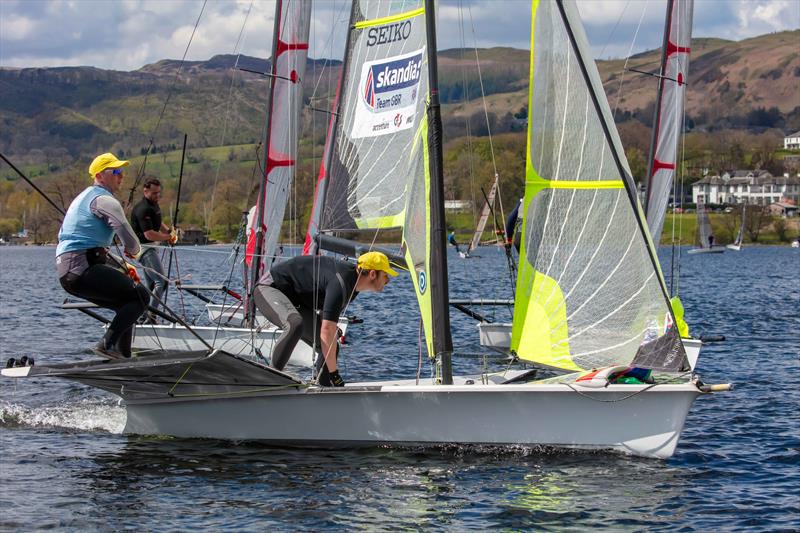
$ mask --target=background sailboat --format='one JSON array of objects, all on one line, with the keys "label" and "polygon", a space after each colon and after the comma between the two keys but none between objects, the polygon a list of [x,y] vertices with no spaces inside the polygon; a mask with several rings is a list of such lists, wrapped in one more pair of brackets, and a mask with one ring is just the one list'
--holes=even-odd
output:
[{"label": "background sailboat", "polygon": [[720,246],[714,246],[715,242],[707,210],[702,197],[699,197],[696,206],[696,211],[698,230],[698,246],[688,251],[688,254],[724,253],[725,248]]},{"label": "background sailboat", "polygon": [[747,208],[747,204],[742,203],[741,208],[741,214],[740,223],[736,238],[733,243],[727,245],[726,248],[730,250],[736,251],[740,251],[743,243],[744,237],[746,214]]}]

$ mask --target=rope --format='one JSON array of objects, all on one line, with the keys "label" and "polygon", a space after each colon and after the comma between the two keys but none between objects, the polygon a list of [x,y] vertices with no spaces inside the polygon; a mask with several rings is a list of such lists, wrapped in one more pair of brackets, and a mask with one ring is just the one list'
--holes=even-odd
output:
[{"label": "rope", "polygon": [[[655,383],[621,398],[610,400],[605,400],[596,398],[582,391],[577,389],[571,383],[565,383],[563,384],[583,397],[602,403],[614,403],[627,400],[629,399],[663,384],[664,383]],[[680,375],[679,377],[682,377],[692,373],[691,372],[687,372]]]}]

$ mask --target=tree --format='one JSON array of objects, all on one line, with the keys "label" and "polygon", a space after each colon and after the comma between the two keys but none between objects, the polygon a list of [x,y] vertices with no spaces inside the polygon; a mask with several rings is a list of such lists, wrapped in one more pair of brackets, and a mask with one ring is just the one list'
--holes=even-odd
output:
[{"label": "tree", "polygon": [[779,216],[774,218],[773,223],[773,228],[778,237],[780,242],[789,242],[788,231],[788,225],[786,220],[782,217]]},{"label": "tree", "polygon": [[766,208],[756,205],[748,205],[746,208],[746,232],[752,242],[757,244],[761,231],[765,228],[772,222],[766,211]]}]

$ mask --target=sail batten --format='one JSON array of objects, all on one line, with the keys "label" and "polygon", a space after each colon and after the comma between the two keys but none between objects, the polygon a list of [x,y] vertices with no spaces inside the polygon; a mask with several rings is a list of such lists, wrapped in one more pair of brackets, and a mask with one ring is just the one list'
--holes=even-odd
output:
[{"label": "sail batten", "polygon": [[574,3],[532,1],[533,10],[526,175],[522,242],[511,347],[520,358],[566,370],[581,370],[621,364],[647,364],[651,368],[678,370],[683,367],[685,357],[679,340],[672,332],[673,320],[655,255],[635,192],[631,175],[595,65],[586,61],[588,46]]}]

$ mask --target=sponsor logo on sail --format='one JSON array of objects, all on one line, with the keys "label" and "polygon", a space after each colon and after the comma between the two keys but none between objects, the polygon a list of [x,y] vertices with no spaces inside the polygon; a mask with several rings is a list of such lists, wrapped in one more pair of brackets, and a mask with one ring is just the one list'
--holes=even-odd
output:
[{"label": "sponsor logo on sail", "polygon": [[370,47],[405,40],[410,36],[411,30],[411,21],[407,20],[401,22],[380,26],[370,28],[367,33],[367,46]]},{"label": "sponsor logo on sail", "polygon": [[357,85],[353,86],[358,101],[352,121],[351,137],[356,138],[377,137],[413,128],[418,119],[420,98],[425,91],[423,82],[425,47],[394,56],[377,59],[363,63]]},{"label": "sponsor logo on sail", "polygon": [[363,91],[364,101],[373,112],[386,110],[406,106],[412,101],[416,95],[422,69],[422,52],[409,57],[376,63],[370,66],[364,84]]},{"label": "sponsor logo on sail", "polygon": [[418,283],[420,294],[424,294],[427,287],[427,279],[426,272],[423,270],[418,273]]}]

